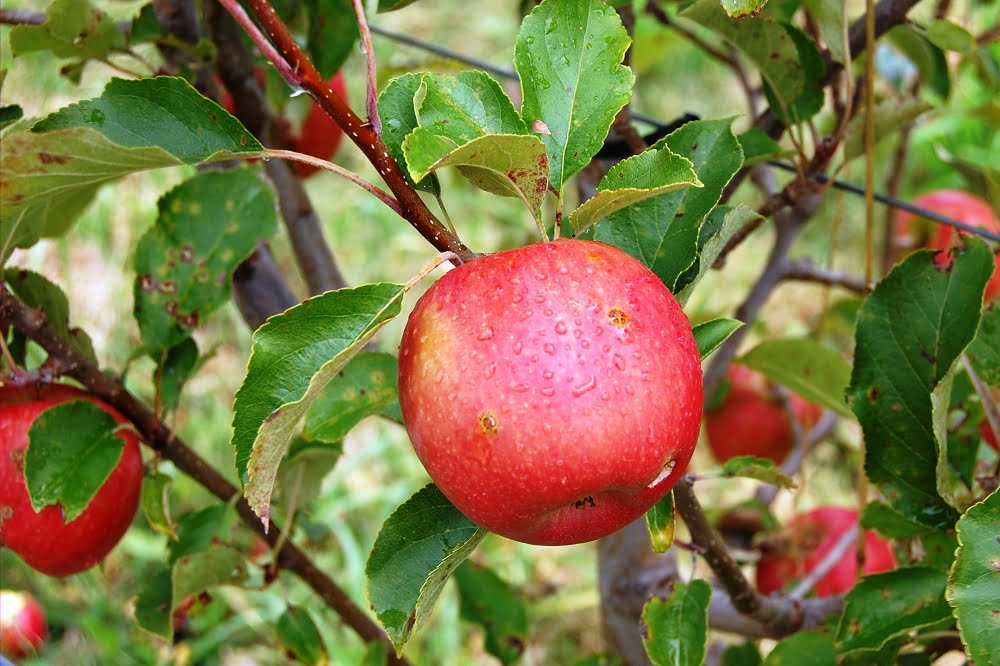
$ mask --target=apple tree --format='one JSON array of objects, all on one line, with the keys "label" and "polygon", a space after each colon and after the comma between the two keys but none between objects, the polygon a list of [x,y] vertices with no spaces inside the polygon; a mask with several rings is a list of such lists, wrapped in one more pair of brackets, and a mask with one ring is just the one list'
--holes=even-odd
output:
[{"label": "apple tree", "polygon": [[[1000,236],[1000,6],[975,0],[684,0],[553,0],[466,4],[405,0],[10,0],[0,11],[0,480],[0,587],[27,589],[49,606],[48,645],[31,645],[30,662],[226,663],[239,655],[261,663],[860,664],[1000,663],[1000,309],[995,304]],[[142,441],[143,480],[116,486],[128,456],[137,478],[136,441]]]}]

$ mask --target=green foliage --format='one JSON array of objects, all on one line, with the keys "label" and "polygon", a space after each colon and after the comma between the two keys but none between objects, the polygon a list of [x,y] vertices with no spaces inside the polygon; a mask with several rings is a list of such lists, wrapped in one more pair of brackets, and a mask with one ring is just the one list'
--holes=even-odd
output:
[{"label": "green foliage", "polygon": [[722,466],[722,476],[727,477],[739,477],[750,478],[784,488],[794,488],[797,484],[792,478],[783,473],[773,461],[753,456],[736,456],[724,462]]},{"label": "green foliage", "polygon": [[124,441],[115,432],[119,427],[113,416],[87,400],[75,400],[48,408],[34,422],[28,432],[29,445],[25,455],[24,464],[26,483],[33,507],[37,512],[49,505],[61,505],[65,522],[70,522],[80,515],[117,465],[121,457]]},{"label": "green foliage", "polygon": [[698,325],[693,328],[693,333],[701,358],[705,359],[738,329],[743,326],[743,323],[733,319],[715,319]]},{"label": "green foliage", "polygon": [[460,513],[434,485],[428,485],[396,510],[384,523],[370,555],[365,570],[368,581],[368,593],[374,611],[399,652],[415,630],[425,621],[449,576],[468,556],[484,537],[486,533]]},{"label": "green foliage", "polygon": [[851,368],[839,353],[822,343],[809,339],[765,340],[741,358],[739,362],[763,374],[776,383],[785,386],[807,400],[815,402],[841,415],[850,418],[852,414],[845,401],[846,390],[850,380]]},{"label": "green foliage", "polygon": [[380,413],[383,409],[395,403],[398,399],[396,358],[391,354],[380,352],[362,351],[331,380],[313,404],[306,417],[303,433],[307,438],[332,443],[340,442],[354,426],[367,416]]},{"label": "green foliage", "polygon": [[460,608],[463,619],[481,625],[485,632],[485,642],[487,651],[505,665],[517,663],[524,651],[528,634],[528,621],[525,603],[511,586],[490,569],[466,560],[459,565],[453,574],[459,590],[461,604]]},{"label": "green foliage", "polygon": [[673,544],[676,524],[673,493],[669,492],[654,505],[646,514],[646,522],[654,551],[658,553],[666,553]]},{"label": "green foliage", "polygon": [[763,666],[834,666],[837,662],[832,637],[826,634],[814,631],[803,631],[791,635],[781,640],[763,661]]},{"label": "green foliage", "polygon": [[651,661],[658,666],[699,666],[704,663],[708,624],[708,608],[712,591],[711,585],[705,581],[696,579],[687,584],[675,582],[669,599],[653,598],[644,605],[642,615],[644,630],[644,644]]},{"label": "green foliage", "polygon": [[319,630],[308,611],[301,607],[292,606],[288,608],[279,618],[276,625],[276,630],[279,641],[289,655],[294,657],[296,661],[312,666],[322,666],[329,663],[325,648]]}]

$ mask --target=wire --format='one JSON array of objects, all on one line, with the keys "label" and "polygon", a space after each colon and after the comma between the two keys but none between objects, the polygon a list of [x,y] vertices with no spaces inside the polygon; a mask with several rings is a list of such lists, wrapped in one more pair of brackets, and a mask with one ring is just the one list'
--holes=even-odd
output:
[{"label": "wire", "polygon": [[[375,25],[369,25],[371,32],[396,42],[412,46],[421,50],[477,68],[496,76],[514,80],[519,80],[514,69],[497,66],[467,55],[400,33]],[[977,227],[890,196],[876,192],[873,196],[875,200],[885,205],[912,213],[941,224],[948,224],[968,233],[982,237],[995,242],[1000,242],[1000,233]],[[820,174],[813,177],[820,184],[830,183],[832,187],[865,197],[866,192],[865,188]],[[661,121],[651,116],[633,111],[630,116],[638,121],[648,124],[658,129],[668,126]],[[784,161],[767,161],[768,165],[793,173],[797,171],[794,165]]]}]

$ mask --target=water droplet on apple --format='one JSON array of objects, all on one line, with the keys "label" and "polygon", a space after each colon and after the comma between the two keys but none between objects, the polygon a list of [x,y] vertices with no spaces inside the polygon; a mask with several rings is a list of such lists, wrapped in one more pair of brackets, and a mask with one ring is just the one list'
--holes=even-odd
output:
[{"label": "water droplet on apple", "polygon": [[583,349],[589,349],[590,345],[590,341],[586,339],[582,339],[584,340],[581,340],[580,344]]},{"label": "water droplet on apple", "polygon": [[485,373],[485,377],[488,379],[492,377],[495,373],[496,369],[496,363],[490,363],[486,368]]},{"label": "water droplet on apple", "polygon": [[568,329],[567,325],[564,322],[560,321],[555,324],[554,330],[557,334],[562,335],[566,333]]},{"label": "water droplet on apple", "polygon": [[552,397],[555,391],[553,387],[547,386],[541,389],[541,394],[547,397]]},{"label": "water droplet on apple", "polygon": [[625,370],[626,366],[625,360],[620,354],[615,354],[612,360],[614,367],[621,371]]},{"label": "water droplet on apple", "polygon": [[513,347],[512,347],[514,354],[519,355],[521,354],[523,347],[522,341],[518,340],[514,342]]},{"label": "water droplet on apple", "polygon": [[551,343],[544,343],[543,348],[544,352],[550,355],[556,355],[556,350],[555,345]]},{"label": "water droplet on apple", "polygon": [[579,397],[592,390],[597,386],[596,377],[591,376],[583,382],[572,387],[571,392],[574,397]]},{"label": "water droplet on apple", "polygon": [[563,275],[567,274],[569,269],[565,266],[561,266],[558,268],[558,272]]},{"label": "water droplet on apple", "polygon": [[483,325],[478,334],[477,339],[481,341],[492,339],[494,333],[492,327],[488,325]]},{"label": "water droplet on apple", "polygon": [[530,390],[527,385],[519,383],[511,387],[511,390],[518,393],[524,393]]}]

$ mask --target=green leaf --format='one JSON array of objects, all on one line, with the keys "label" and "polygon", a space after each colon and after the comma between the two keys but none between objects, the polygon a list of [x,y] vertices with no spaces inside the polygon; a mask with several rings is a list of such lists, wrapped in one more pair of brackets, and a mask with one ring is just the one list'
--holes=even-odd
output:
[{"label": "green leaf", "polygon": [[694,288],[715,262],[730,239],[734,236],[747,224],[760,217],[757,212],[743,204],[734,208],[729,206],[716,206],[700,227],[695,261],[674,283],[675,296],[682,305],[686,303]]},{"label": "green leaf", "polygon": [[413,101],[416,108],[420,126],[459,145],[489,134],[529,135],[528,127],[499,83],[484,71],[468,70],[455,76],[427,74],[422,77],[420,88],[416,91]]},{"label": "green leaf", "polygon": [[758,15],[768,0],[721,0],[721,4],[729,16],[735,18],[744,18]]},{"label": "green leaf", "polygon": [[963,643],[976,664],[1000,663],[1000,642],[997,638],[1000,627],[1000,545],[1000,491],[995,491],[985,499],[970,508],[957,523],[959,546],[949,577],[946,591],[947,601],[954,609]]},{"label": "green leaf", "polygon": [[854,416],[844,399],[851,375],[851,368],[839,352],[813,339],[779,339],[764,341],[737,361],[759,372],[776,383],[784,386],[811,402],[815,402],[847,418]]},{"label": "green leaf", "polygon": [[244,156],[262,151],[262,145],[235,119],[180,78],[158,77],[131,81],[114,79],[107,85],[101,97],[71,105],[36,123],[30,131],[12,129],[0,138],[0,220],[0,262],[5,261],[15,247],[28,247],[41,238],[63,235],[92,199],[100,185],[130,173],[142,170]]},{"label": "green leaf", "polygon": [[331,443],[341,441],[354,426],[366,417],[378,413],[398,400],[397,379],[397,362],[395,356],[387,353],[362,351],[325,387],[307,414],[303,433],[307,438]]},{"label": "green leaf", "polygon": [[647,526],[650,534],[652,547],[656,553],[664,553],[668,551],[674,542],[675,528],[674,495],[670,491],[645,513]]},{"label": "green leaf", "polygon": [[378,0],[378,8],[377,10],[379,13],[397,10],[407,6],[417,0]]},{"label": "green leaf", "polygon": [[176,410],[179,403],[181,390],[183,386],[199,364],[199,353],[196,343],[189,337],[167,350],[163,355],[154,373],[154,381],[157,388],[159,403],[163,408],[171,411]]},{"label": "green leaf", "polygon": [[757,128],[752,128],[737,136],[744,154],[744,166],[749,166],[784,156],[789,153],[782,148],[779,143],[770,137],[764,130]]},{"label": "green leaf", "polygon": [[652,147],[657,148],[665,145],[673,152],[690,159],[699,180],[705,185],[701,188],[690,188],[657,196],[631,205],[610,215],[587,230],[582,237],[601,241],[619,247],[644,263],[674,291],[678,279],[696,262],[702,223],[718,202],[723,188],[742,165],[742,155],[739,143],[730,128],[733,119],[688,122]]},{"label": "green leaf", "polygon": [[380,116],[383,120],[382,138],[394,160],[400,167],[408,182],[419,190],[427,192],[436,197],[440,197],[440,184],[436,175],[430,174],[418,183],[414,181],[408,170],[403,149],[403,142],[406,136],[419,126],[414,101],[418,91],[426,74],[405,74],[391,80],[379,96],[377,104]]},{"label": "green leaf", "polygon": [[763,666],[833,666],[837,665],[837,660],[832,637],[826,634],[815,631],[801,631],[785,638],[779,642],[763,661]]},{"label": "green leaf", "polygon": [[952,22],[942,19],[934,19],[926,28],[924,33],[928,40],[943,50],[967,54],[975,50],[977,46],[975,37],[962,27]]},{"label": "green leaf", "polygon": [[723,652],[720,662],[721,666],[760,666],[762,662],[762,658],[759,650],[753,641],[749,641],[739,645],[731,645]]},{"label": "green leaf", "polygon": [[186,514],[180,519],[178,527],[178,539],[168,543],[168,563],[172,565],[181,559],[194,554],[207,551],[217,539],[224,538],[235,520],[231,506],[223,504],[217,504]]},{"label": "green leaf", "polygon": [[950,96],[951,84],[949,66],[944,53],[940,48],[931,42],[911,24],[896,26],[887,33],[887,42],[892,44],[912,63],[917,67],[920,80],[926,82],[928,87],[941,97],[946,99]]},{"label": "green leaf", "polygon": [[789,104],[802,93],[807,77],[795,41],[782,25],[772,20],[760,17],[737,20],[726,15],[717,0],[699,0],[682,12],[683,16],[712,30],[729,41],[746,55],[748,59],[756,65],[765,81],[785,104]]},{"label": "green leaf", "polygon": [[994,303],[984,311],[976,337],[967,349],[967,355],[975,372],[984,382],[994,387],[1000,387],[1000,306]]},{"label": "green leaf", "polygon": [[694,171],[691,161],[673,152],[665,146],[658,149],[646,151],[618,162],[608,172],[598,186],[596,194],[585,202],[570,215],[570,221],[576,233],[580,233],[614,212],[640,201],[691,186],[703,187]]},{"label": "green leaf", "polygon": [[312,617],[305,608],[294,606],[289,606],[278,619],[275,627],[278,639],[285,653],[297,662],[301,662],[310,666],[325,666],[330,663],[321,634]]},{"label": "green leaf", "polygon": [[946,574],[935,569],[923,567],[912,567],[862,577],[846,596],[844,611],[837,630],[836,641],[840,653],[858,650],[878,650],[890,640],[903,634],[937,622],[950,616],[951,611],[944,597]]},{"label": "green leaf", "polygon": [[532,213],[538,210],[544,197],[547,185],[545,147],[536,137],[523,135],[485,135],[458,146],[441,136],[425,128],[418,128],[408,135],[403,145],[406,163],[412,177],[418,182],[440,168],[455,166],[475,186],[490,193],[521,199]]},{"label": "green leaf", "polygon": [[270,515],[269,503],[277,470],[300,420],[319,396],[322,390],[363,347],[383,325],[399,314],[404,290],[402,284],[378,283],[329,292],[313,298],[271,318],[254,333],[246,377],[235,397],[232,443],[235,451],[237,473],[245,485],[244,492],[250,505],[266,526]]},{"label": "green leaf", "polygon": [[514,64],[521,81],[522,99],[521,117],[540,135],[548,153],[550,185],[561,192],[563,184],[586,165],[602,146],[615,116],[630,98],[634,77],[629,69],[621,64],[630,40],[616,12],[599,0],[545,0],[523,20],[516,42]]},{"label": "green leaf", "polygon": [[144,516],[151,527],[156,531],[174,540],[178,538],[175,525],[170,514],[169,488],[172,481],[171,477],[160,473],[154,473],[147,476],[143,481],[140,502]]},{"label": "green leaf", "polygon": [[879,501],[872,501],[867,504],[861,517],[860,526],[867,529],[874,529],[884,536],[893,539],[905,539],[920,536],[929,532],[931,528],[912,521],[883,502]]},{"label": "green leaf", "polygon": [[936,491],[939,443],[935,433],[944,431],[942,410],[933,410],[932,395],[976,333],[985,284],[993,269],[992,255],[982,242],[969,238],[965,248],[952,251],[953,264],[945,269],[935,264],[932,251],[915,252],[892,270],[866,299],[858,315],[855,339],[855,362],[848,392],[849,404],[861,423],[866,443],[865,471],[870,481],[879,488],[890,506],[916,522],[933,527],[951,527],[958,514]]},{"label": "green leaf", "polygon": [[743,322],[733,319],[720,318],[699,324],[693,328],[693,332],[701,359],[705,359],[738,329],[743,326]]},{"label": "green leaf", "polygon": [[496,657],[504,665],[514,664],[520,659],[524,650],[528,630],[527,611],[524,602],[511,586],[490,569],[466,560],[453,572],[460,596],[460,612],[463,619],[481,626],[485,632],[485,646],[488,653]]},{"label": "green leaf", "polygon": [[139,627],[153,634],[170,639],[173,633],[172,620],[172,571],[168,568],[164,568],[151,575],[147,575],[135,602],[134,616]]},{"label": "green leaf", "polygon": [[805,0],[805,5],[816,24],[820,34],[834,62],[844,64],[847,60],[847,53],[845,48],[844,39],[846,28],[845,4],[839,0]]},{"label": "green leaf", "polygon": [[308,11],[308,34],[307,49],[312,58],[314,64],[324,78],[329,78],[342,67],[352,53],[360,37],[357,20],[352,4],[349,0],[306,0],[305,4]]},{"label": "green leaf", "polygon": [[282,493],[282,503],[287,509],[288,503],[293,501],[299,504],[307,504],[319,496],[322,483],[327,474],[332,470],[343,454],[343,446],[341,442],[332,443],[313,441],[295,437],[292,441],[285,459],[280,465],[277,478],[277,484],[281,489],[286,489],[288,493]]},{"label": "green leaf", "polygon": [[67,523],[79,517],[121,459],[124,440],[114,432],[121,427],[110,414],[87,400],[76,400],[47,408],[34,422],[28,432],[29,445],[25,454],[24,467],[27,488],[35,512],[49,505],[60,505]]},{"label": "green leaf", "polygon": [[695,578],[688,584],[675,582],[669,599],[654,598],[645,603],[642,613],[642,624],[644,628],[644,645],[651,662],[657,666],[701,666],[705,660],[708,623],[708,609],[712,588],[708,582]]},{"label": "green leaf", "polygon": [[10,47],[14,56],[39,51],[49,51],[58,58],[106,59],[114,49],[124,47],[124,35],[107,15],[84,0],[55,0],[46,8],[45,22],[40,25],[17,25],[10,30]]},{"label": "green leaf", "polygon": [[270,185],[258,175],[242,169],[202,172],[177,186],[159,200],[157,222],[139,241],[135,255],[134,313],[142,333],[142,341],[156,361],[161,353],[185,340],[194,328],[211,313],[230,300],[232,274],[240,263],[253,252],[257,242],[270,238],[277,225],[276,198]]},{"label": "green leaf", "polygon": [[[901,100],[893,98],[878,103],[874,109],[875,137],[876,143],[889,136],[901,130],[926,111],[932,108],[932,104],[916,99],[909,99]],[[864,154],[864,132],[866,112],[862,109],[848,124],[844,140],[844,160],[851,160]]]},{"label": "green leaf", "polygon": [[60,337],[85,358],[96,365],[97,361],[90,337],[81,329],[74,329],[69,327],[69,302],[60,287],[41,274],[23,268],[8,268],[3,274],[4,283],[27,306],[43,312],[48,323]]},{"label": "green leaf", "polygon": [[765,80],[764,90],[771,108],[775,115],[786,124],[793,125],[804,121],[816,114],[822,109],[825,99],[824,85],[826,69],[823,57],[813,40],[791,24],[783,23],[782,26],[792,40],[798,53],[798,59],[802,66],[804,80],[801,92],[795,98],[782,99]]},{"label": "green leaf", "polygon": [[369,598],[373,609],[399,653],[411,634],[427,618],[448,577],[487,534],[458,511],[432,483],[422,489],[403,504],[386,520],[376,540],[366,566]]},{"label": "green leaf", "polygon": [[795,480],[781,471],[780,467],[770,460],[753,456],[736,456],[724,462],[721,471],[723,477],[740,477],[753,479],[778,486],[782,488],[793,488],[797,487]]},{"label": "green leaf", "polygon": [[24,115],[22,107],[16,104],[0,105],[0,129],[1,129],[21,119]]}]

